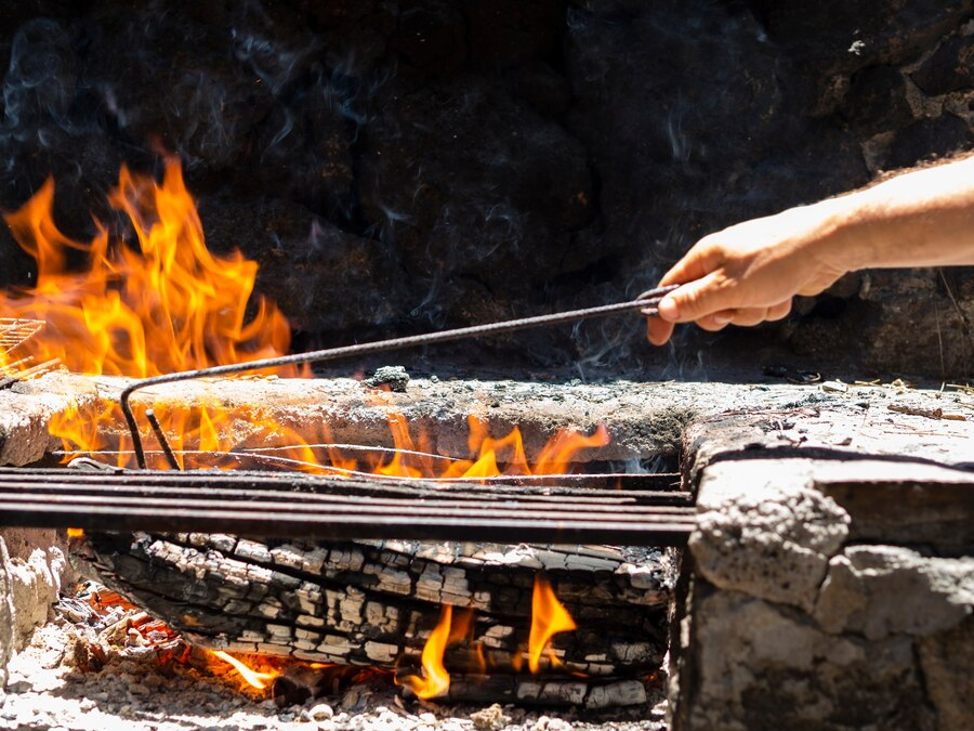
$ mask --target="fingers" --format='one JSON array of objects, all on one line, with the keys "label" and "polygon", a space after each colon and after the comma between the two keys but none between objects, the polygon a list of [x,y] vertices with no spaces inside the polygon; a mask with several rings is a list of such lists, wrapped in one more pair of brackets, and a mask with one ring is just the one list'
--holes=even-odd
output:
[{"label": "fingers", "polygon": [[723,254],[719,248],[710,244],[706,236],[690,249],[683,258],[672,267],[660,280],[660,286],[664,286],[691,282],[700,279],[715,269],[720,264]]},{"label": "fingers", "polygon": [[739,308],[730,310],[723,310],[698,319],[697,324],[702,328],[709,331],[718,331],[731,324],[736,326],[749,327],[758,325],[764,322],[777,321],[782,319],[790,313],[791,307],[791,299],[770,307]]},{"label": "fingers", "polygon": [[[701,317],[696,320],[696,324],[703,329],[712,332],[717,332],[732,324],[738,326],[753,326],[766,322],[777,321],[784,318],[791,312],[792,300],[790,299],[770,307],[742,308],[722,310]],[[672,335],[675,324],[655,317],[649,317],[647,321],[647,337],[650,343],[657,345],[664,345]]]},{"label": "fingers", "polygon": [[670,338],[674,330],[674,324],[663,320],[657,317],[647,317],[647,338],[651,344],[659,346],[664,345]]},{"label": "fingers", "polygon": [[694,280],[690,281],[662,299],[658,307],[660,318],[670,322],[685,322],[698,321],[703,318],[733,307],[735,303],[728,300],[725,290],[721,286],[723,276],[715,271]]},{"label": "fingers", "polygon": [[792,306],[792,298],[773,306],[768,309],[767,321],[777,321],[785,318],[791,312]]}]

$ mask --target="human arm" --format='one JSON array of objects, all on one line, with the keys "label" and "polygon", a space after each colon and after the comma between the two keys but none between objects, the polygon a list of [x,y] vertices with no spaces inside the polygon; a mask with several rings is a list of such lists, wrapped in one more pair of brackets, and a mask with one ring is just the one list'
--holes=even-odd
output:
[{"label": "human arm", "polygon": [[974,265],[974,156],[946,164],[906,173],[860,191],[742,223],[702,238],[662,279],[660,285],[685,284],[660,302],[659,317],[648,317],[648,338],[659,346],[669,339],[676,323],[695,322],[705,330],[717,331],[729,324],[752,325],[785,317],[790,311],[793,295],[818,295],[847,272],[870,268]]}]

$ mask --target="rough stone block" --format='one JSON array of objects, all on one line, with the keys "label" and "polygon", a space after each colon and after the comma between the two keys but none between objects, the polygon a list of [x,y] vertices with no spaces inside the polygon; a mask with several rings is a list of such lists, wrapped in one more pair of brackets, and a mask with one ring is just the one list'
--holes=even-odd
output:
[{"label": "rough stone block", "polygon": [[828,633],[858,633],[871,640],[878,640],[893,634],[928,635],[955,627],[974,612],[974,558],[949,559],[924,557],[911,549],[889,546],[853,546],[831,560],[828,575],[822,587],[814,615],[820,626]]},{"label": "rough stone block", "polygon": [[7,681],[7,664],[14,654],[24,646],[34,628],[47,620],[50,607],[57,599],[62,583],[70,579],[71,575],[56,533],[48,530],[7,529],[0,530],[0,689]]},{"label": "rough stone block", "polygon": [[951,630],[920,639],[918,643],[920,662],[930,698],[937,712],[939,729],[974,729],[974,675],[971,671],[971,664],[974,657],[974,618],[969,617],[966,621]]},{"label": "rough stone block", "polygon": [[719,588],[741,591],[765,599],[811,610],[831,556],[837,552],[848,534],[849,517],[834,501],[807,487],[809,465],[801,460],[749,460],[719,463],[708,468],[701,482],[698,494],[699,525],[688,543],[699,573]]},{"label": "rough stone block", "polygon": [[934,729],[934,711],[925,701],[923,685],[916,663],[912,638],[898,635],[874,642],[858,637],[829,635],[792,610],[737,592],[721,591],[697,581],[695,591],[690,639],[691,686],[685,684],[670,727],[675,731],[690,729],[729,729],[740,730],[800,728],[831,729]]}]

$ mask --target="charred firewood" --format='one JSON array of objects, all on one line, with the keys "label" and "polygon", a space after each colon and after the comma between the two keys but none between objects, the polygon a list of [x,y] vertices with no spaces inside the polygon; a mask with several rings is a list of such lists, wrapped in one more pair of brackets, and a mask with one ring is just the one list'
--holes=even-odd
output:
[{"label": "charred firewood", "polygon": [[583,707],[591,710],[613,707],[639,705],[647,702],[646,684],[640,679],[550,677],[537,677],[529,675],[477,675],[452,675],[449,688],[443,695],[434,697],[434,701],[457,703],[515,703],[519,705],[553,707]]},{"label": "charred firewood", "polygon": [[[658,669],[666,649],[667,609],[670,595],[671,557],[658,550],[623,549],[603,546],[557,546],[364,541],[339,543],[266,541],[223,535],[89,534],[88,557],[103,581],[205,647],[241,652],[270,654],[317,662],[386,667],[418,666],[422,648],[438,620],[442,603],[472,611],[466,641],[446,652],[446,665],[460,671],[478,668],[495,675],[516,673],[527,649],[534,578],[540,572],[547,574],[558,597],[579,625],[577,630],[554,637],[555,655],[567,671],[605,677],[632,678]],[[543,657],[542,670],[551,663]]]}]

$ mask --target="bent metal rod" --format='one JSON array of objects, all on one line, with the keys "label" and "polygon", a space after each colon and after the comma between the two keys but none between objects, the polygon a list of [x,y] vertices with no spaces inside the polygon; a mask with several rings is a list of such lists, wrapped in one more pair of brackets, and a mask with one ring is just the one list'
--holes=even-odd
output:
[{"label": "bent metal rod", "polygon": [[584,320],[625,312],[638,311],[647,316],[657,315],[657,306],[662,297],[681,285],[671,285],[647,291],[636,300],[576,310],[485,324],[308,352],[186,371],[142,379],[132,383],[121,392],[120,405],[130,431],[139,469],[146,469],[145,453],[139,429],[130,404],[130,398],[135,391],[152,386],[196,379],[241,373],[248,371],[366,356],[371,354],[439,343]]}]

